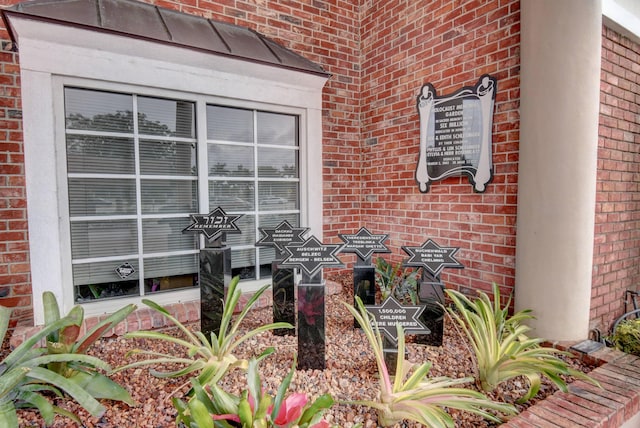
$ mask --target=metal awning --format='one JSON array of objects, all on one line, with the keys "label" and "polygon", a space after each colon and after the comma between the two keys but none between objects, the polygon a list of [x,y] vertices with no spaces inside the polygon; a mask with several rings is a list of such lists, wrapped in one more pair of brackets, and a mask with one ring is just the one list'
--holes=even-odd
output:
[{"label": "metal awning", "polygon": [[17,4],[2,10],[2,16],[13,42],[17,42],[10,23],[12,17],[18,17],[113,34],[167,44],[216,55],[220,55],[325,76],[331,76],[322,67],[251,29],[180,12],[133,0],[34,0]]}]

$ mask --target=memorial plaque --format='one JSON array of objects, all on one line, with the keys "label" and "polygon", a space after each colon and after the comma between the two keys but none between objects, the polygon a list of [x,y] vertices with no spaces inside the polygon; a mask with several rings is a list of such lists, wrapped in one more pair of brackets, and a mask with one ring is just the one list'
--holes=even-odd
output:
[{"label": "memorial plaque", "polygon": [[375,320],[381,333],[395,345],[398,343],[398,338],[397,325],[399,324],[403,327],[406,334],[429,334],[430,330],[420,321],[420,316],[424,309],[422,306],[402,306],[393,296],[389,296],[381,305],[365,306]]},{"label": "memorial plaque", "polygon": [[423,267],[436,278],[439,275],[443,268],[447,267],[454,268],[463,268],[464,266],[456,260],[454,256],[458,252],[459,248],[451,247],[441,247],[429,238],[425,243],[418,247],[402,246],[402,249],[411,256],[403,265],[408,266]]},{"label": "memorial plaque", "polygon": [[288,221],[284,220],[275,228],[259,228],[259,230],[263,236],[256,243],[257,246],[271,246],[275,247],[279,255],[285,252],[285,248],[287,245],[304,243],[306,239],[302,236],[310,229],[306,227],[296,228],[292,227]]},{"label": "memorial plaque", "polygon": [[242,215],[235,215],[227,214],[222,208],[218,207],[206,215],[196,214],[191,214],[192,223],[182,231],[187,232],[201,233],[206,236],[209,241],[213,241],[221,237],[222,233],[241,233],[241,232],[235,223]]},{"label": "memorial plaque", "polygon": [[[388,239],[388,234],[373,234],[363,226],[356,234],[339,234],[339,236],[345,243],[340,252],[345,252],[356,253],[358,257],[356,264],[353,269],[354,293],[354,306],[356,297],[360,297],[364,305],[371,305],[375,304],[375,296],[376,292],[375,281],[375,267],[371,266],[371,259],[374,253],[387,253],[391,252],[384,242]],[[354,319],[354,327],[359,328],[358,322]]]},{"label": "memorial plaque", "polygon": [[431,183],[452,176],[467,175],[476,192],[484,192],[493,175],[492,158],[492,135],[493,113],[497,82],[496,78],[484,74],[474,86],[462,88],[452,94],[437,97],[435,87],[430,83],[423,86],[417,98],[417,105],[420,121],[420,145],[419,158],[416,170],[416,180],[419,185],[419,190],[424,193],[428,192]]},{"label": "memorial plaque", "polygon": [[341,245],[323,244],[313,235],[302,244],[293,244],[285,247],[284,257],[280,267],[299,267],[310,277],[314,277],[323,266],[343,266],[342,262],[335,256],[340,252]]},{"label": "memorial plaque", "polygon": [[370,260],[374,253],[387,253],[391,252],[387,246],[383,243],[388,239],[388,234],[380,234],[374,235],[367,229],[363,227],[355,234],[341,234],[337,235],[346,243],[341,250],[341,252],[345,252],[356,253],[361,260],[366,261]]},{"label": "memorial plaque", "polygon": [[[259,241],[256,242],[256,246],[273,246],[276,250],[276,258],[272,263],[272,270],[273,322],[287,322],[294,326],[296,325],[295,306],[295,268],[280,268],[279,266],[285,246],[293,244],[303,243],[305,239],[303,236],[310,228],[295,228],[291,226],[289,222],[285,220],[279,224],[276,228],[260,228],[258,229],[262,236]],[[274,335],[295,335],[295,329],[274,329]]]}]

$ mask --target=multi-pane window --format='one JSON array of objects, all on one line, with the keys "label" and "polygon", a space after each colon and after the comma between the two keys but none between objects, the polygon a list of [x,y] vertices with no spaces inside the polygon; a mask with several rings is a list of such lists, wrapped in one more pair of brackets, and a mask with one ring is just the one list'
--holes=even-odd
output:
[{"label": "multi-pane window", "polygon": [[[129,295],[136,296],[163,291],[197,286],[199,236],[181,233],[190,223],[189,214],[204,212],[219,206],[229,213],[244,214],[237,223],[242,233],[228,236],[227,242],[232,249],[232,273],[244,279],[263,279],[269,275],[274,254],[273,249],[253,246],[259,237],[258,227],[274,227],[285,219],[296,226],[299,222],[298,116],[208,104],[205,118],[196,118],[198,101],[160,98],[131,94],[67,87],[65,92],[67,180],[74,294],[75,302]],[[198,186],[208,186],[208,201],[198,200]],[[197,141],[197,126],[206,126],[207,141]],[[198,170],[198,165],[207,165],[207,171]],[[198,161],[198,155],[207,157],[205,162]],[[206,150],[199,150],[199,145],[206,145]]]},{"label": "multi-pane window", "polygon": [[260,236],[248,231],[256,231],[258,227],[274,228],[285,219],[297,226],[299,218],[298,118],[294,116],[214,105],[207,105],[207,141],[209,201],[211,207],[221,206],[225,211],[243,213],[236,225],[244,232],[227,236],[227,240],[232,249],[232,267],[234,275],[240,275],[241,279],[254,279],[265,278],[270,274],[271,262],[276,255],[272,248],[253,246]]}]

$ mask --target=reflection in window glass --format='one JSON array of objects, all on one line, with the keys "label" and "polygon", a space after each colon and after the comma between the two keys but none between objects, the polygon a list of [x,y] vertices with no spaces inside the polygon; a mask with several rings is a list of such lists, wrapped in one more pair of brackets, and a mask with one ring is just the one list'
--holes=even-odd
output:
[{"label": "reflection in window glass", "polygon": [[141,174],[146,175],[172,175],[185,176],[187,175],[196,176],[197,172],[195,143],[171,141],[159,140],[161,141],[145,140],[140,140],[140,164]]},{"label": "reflection in window glass", "polygon": [[277,149],[271,147],[263,148],[262,147],[258,149],[259,168],[259,177],[273,177],[294,178],[298,178],[298,152],[293,150]]},{"label": "reflection in window glass", "polygon": [[298,140],[297,117],[291,115],[287,115],[264,112],[257,112],[257,132],[258,144],[273,145],[298,146]]},{"label": "reflection in window glass", "polygon": [[145,97],[140,96],[138,99],[138,123],[140,134],[170,136],[188,138],[193,138],[195,135],[195,122],[194,117],[195,107],[194,103],[176,100],[170,100],[157,98]]},{"label": "reflection in window glass", "polygon": [[132,114],[133,110],[133,99],[132,95],[75,88],[65,88],[65,121],[67,129],[112,132],[132,132],[133,128]]},{"label": "reflection in window glass", "polygon": [[253,176],[255,172],[254,163],[254,148],[250,146],[229,145],[221,144],[209,144],[208,147],[209,176],[249,177]]},{"label": "reflection in window glass", "polygon": [[69,173],[93,173],[116,174],[135,174],[135,165],[134,142],[132,138],[122,138],[105,136],[85,135],[69,135],[66,142],[67,146],[67,167]]},{"label": "reflection in window glass", "polygon": [[253,124],[253,112],[249,110],[211,105],[207,105],[207,138],[210,140],[217,140],[233,142],[237,142],[252,143],[254,139]]}]

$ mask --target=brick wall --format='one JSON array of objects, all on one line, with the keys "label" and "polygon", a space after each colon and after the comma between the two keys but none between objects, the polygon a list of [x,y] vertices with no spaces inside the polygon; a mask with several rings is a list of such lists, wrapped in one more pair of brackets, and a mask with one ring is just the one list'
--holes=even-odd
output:
[{"label": "brick wall", "polygon": [[624,312],[623,300],[626,289],[637,290],[640,283],[640,45],[604,27],[603,35],[600,122],[599,128],[598,167],[593,279],[591,306],[591,328],[597,328],[604,333],[611,327],[611,323]]},{"label": "brick wall", "polygon": [[11,44],[3,30],[0,55],[0,223],[0,304],[9,307],[15,307],[12,319],[12,326],[21,321],[30,322],[32,318],[30,274],[26,205],[26,193],[24,171],[24,162],[19,80],[19,69],[16,63],[17,55],[11,51]]},{"label": "brick wall", "polygon": [[[441,245],[461,248],[457,258],[466,267],[462,270],[445,269],[441,276],[447,286],[467,291],[474,289],[490,290],[493,281],[503,287],[506,296],[514,287],[515,236],[519,126],[519,1],[462,2],[456,1],[366,1],[362,8],[362,114],[363,176],[364,180],[362,222],[374,233],[388,233],[395,260],[406,258],[401,245],[420,245],[430,237]],[[448,94],[464,86],[473,86],[485,72],[497,78],[497,89],[493,135],[493,156],[494,178],[484,194],[475,193],[467,178],[456,177],[433,183],[428,193],[420,193],[414,178],[419,146],[419,120],[415,101],[423,84],[433,83],[438,95]]]}]

